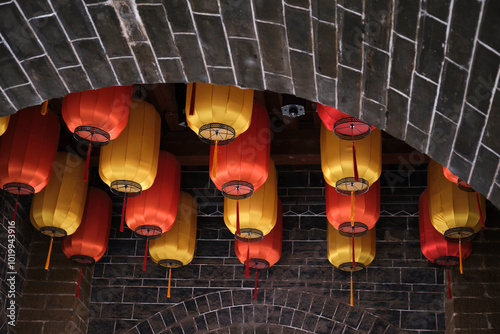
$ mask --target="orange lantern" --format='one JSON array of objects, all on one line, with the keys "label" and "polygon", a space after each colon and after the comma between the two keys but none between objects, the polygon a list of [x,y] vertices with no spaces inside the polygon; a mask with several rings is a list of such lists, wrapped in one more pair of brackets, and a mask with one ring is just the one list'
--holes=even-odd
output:
[{"label": "orange lantern", "polygon": [[[433,263],[441,266],[450,267],[460,264],[462,268],[462,260],[466,258],[471,254],[472,248],[472,242],[465,242],[459,248],[459,244],[450,242],[443,238],[443,235],[436,230],[432,224],[429,215],[427,188],[420,197],[419,202],[419,230],[421,251],[426,258]],[[449,275],[449,271],[447,267],[448,293],[448,298],[451,299],[451,293]]]},{"label": "orange lantern", "polygon": [[64,120],[69,129],[77,140],[84,142],[89,142],[84,180],[87,181],[88,170],[92,145],[97,146],[104,146],[118,137],[127,124],[132,95],[133,86],[115,86],[93,90],[89,90],[76,93],[71,93],[64,97],[61,114]]},{"label": "orange lantern", "polygon": [[254,300],[257,300],[257,280],[258,270],[265,269],[271,267],[280,259],[282,250],[282,236],[283,238],[282,225],[283,215],[281,201],[278,199],[278,215],[276,224],[270,233],[264,236],[262,240],[253,243],[245,242],[235,239],[235,252],[241,263],[246,265],[247,268],[255,268],[255,277]]},{"label": "orange lantern", "polygon": [[[58,118],[55,113],[49,110],[46,116],[40,114],[40,105],[23,109],[11,116],[9,126],[6,131],[0,138],[0,186],[6,191],[17,196],[28,194],[38,193],[46,186],[49,181],[57,151],[60,129]],[[17,204],[17,198],[16,203],[13,221],[16,217]]]},{"label": "orange lantern", "polygon": [[[224,196],[233,199],[243,199],[249,197],[264,184],[268,176],[271,136],[269,119],[266,108],[256,101],[254,101],[250,127],[243,133],[235,139],[232,143],[219,147],[216,159],[214,156],[215,152],[214,146],[211,146],[210,155],[210,176],[216,187],[221,190]],[[214,160],[218,162],[214,166]]]},{"label": "orange lantern", "polygon": [[325,183],[326,214],[329,222],[344,236],[359,236],[363,235],[370,229],[374,227],[380,216],[380,181],[376,181],[369,189],[366,193],[356,196],[354,206],[354,211],[351,213],[351,197],[338,193],[335,188]]},{"label": "orange lantern", "polygon": [[170,229],[175,221],[179,199],[181,170],[180,165],[175,156],[165,151],[160,151],[158,166],[158,171],[153,185],[139,196],[130,198],[127,207],[126,223],[129,228],[134,231],[136,235],[142,236],[147,238],[145,255],[143,265],[143,270],[146,270],[146,262],[149,238],[157,238]]},{"label": "orange lantern", "polygon": [[0,118],[0,136],[4,134],[8,127],[9,122],[10,118],[10,115],[5,116],[1,117]]},{"label": "orange lantern", "polygon": [[105,253],[107,248],[111,225],[112,203],[108,195],[103,191],[93,187],[89,187],[82,221],[75,233],[64,239],[61,245],[64,254],[71,260],[81,264],[76,295],[77,299],[79,295],[79,290],[83,265],[91,265],[100,260]]}]

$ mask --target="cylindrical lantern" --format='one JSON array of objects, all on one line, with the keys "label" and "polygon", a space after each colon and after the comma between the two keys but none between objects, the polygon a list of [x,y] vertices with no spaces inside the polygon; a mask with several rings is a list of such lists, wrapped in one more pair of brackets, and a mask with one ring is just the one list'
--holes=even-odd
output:
[{"label": "cylindrical lantern", "polygon": [[10,115],[6,116],[0,117],[0,136],[4,134],[8,127],[9,122],[10,118]]},{"label": "cylindrical lantern", "polygon": [[[258,270],[265,269],[271,267],[280,259],[282,250],[282,237],[283,239],[282,225],[283,215],[281,201],[278,199],[278,209],[277,222],[273,229],[260,241],[252,243],[235,240],[235,252],[241,263],[246,265],[246,272],[251,267],[255,269],[255,284],[254,299],[257,300],[257,276]],[[245,273],[248,278],[249,272]]]},{"label": "cylindrical lantern", "polygon": [[368,266],[374,260],[376,251],[376,233],[375,228],[370,229],[364,236],[353,238],[342,236],[331,224],[327,224],[327,255],[330,263],[340,270],[351,273],[351,290],[350,303],[353,307],[353,278],[352,273],[361,270]]},{"label": "cylindrical lantern", "polygon": [[[42,233],[51,237],[51,242],[49,250],[49,258],[52,245],[52,237],[63,237],[73,234],[81,224],[86,199],[88,185],[83,180],[85,165],[83,160],[75,154],[63,152],[58,152],[54,164],[51,176],[50,181],[44,189],[33,197],[30,216],[31,221],[35,228]],[[48,260],[45,268],[48,269]]]},{"label": "cylindrical lantern", "polygon": [[171,228],[167,231],[158,239],[152,239],[149,245],[149,253],[153,261],[158,264],[169,269],[168,297],[170,297],[171,269],[178,268],[191,262],[194,256],[197,224],[197,207],[196,200],[189,194],[185,192],[180,193],[178,208],[175,222]]},{"label": "cylindrical lantern", "polygon": [[90,265],[100,260],[106,251],[108,242],[111,225],[112,203],[108,195],[103,191],[93,187],[89,187],[82,221],[76,232],[64,239],[61,245],[63,252],[69,259],[82,265],[80,270],[76,295],[78,298],[81,278],[82,266],[85,265]]},{"label": "cylindrical lantern", "polygon": [[[252,196],[254,191],[258,190],[262,186],[266,180],[268,175],[271,135],[270,128],[270,123],[267,111],[259,102],[254,100],[251,124],[247,131],[240,135],[230,144],[219,147],[216,159],[214,146],[211,147],[210,156],[210,176],[216,187],[221,190],[224,196],[233,199],[243,199]],[[218,160],[215,166],[214,160]]]},{"label": "cylindrical lantern", "polygon": [[85,177],[86,181],[91,146],[104,146],[118,137],[127,124],[132,94],[133,86],[114,86],[93,90],[89,90],[76,93],[71,93],[63,98],[62,116],[68,128],[74,135],[77,140],[85,142],[89,144]]},{"label": "cylindrical lantern", "polygon": [[254,93],[252,89],[242,89],[234,86],[222,85],[216,85],[205,83],[187,83],[186,109],[186,118],[188,126],[204,141],[222,144],[232,141],[237,136],[246,131],[250,125]]},{"label": "cylindrical lantern", "polygon": [[164,151],[160,151],[158,167],[158,171],[153,186],[144,192],[139,196],[131,198],[127,204],[127,214],[126,218],[127,226],[138,235],[147,238],[144,260],[143,265],[143,270],[146,270],[147,253],[148,248],[149,238],[156,238],[171,228],[174,223],[176,217],[179,199],[181,170],[180,165],[174,155]]},{"label": "cylindrical lantern", "polygon": [[45,116],[40,114],[40,105],[20,110],[11,117],[9,126],[6,131],[0,138],[0,186],[7,192],[17,195],[38,193],[46,186],[49,181],[57,151],[60,129],[58,118],[55,113],[49,110]]},{"label": "cylindrical lantern", "polygon": [[110,142],[110,144],[102,148],[100,154],[99,173],[101,178],[111,189],[111,191],[118,195],[122,195],[124,199],[122,215],[122,221],[120,229],[122,232],[127,198],[139,195],[142,191],[150,188],[154,182],[157,172],[160,144],[161,121],[160,117],[152,105],[142,100],[133,100],[131,104],[129,119],[127,125],[118,138]]},{"label": "cylindrical lantern", "polygon": [[354,139],[362,139],[359,137],[365,137],[370,134],[371,130],[375,130],[375,127],[370,125],[365,122],[340,111],[335,108],[317,103],[317,109],[318,115],[321,119],[324,125],[328,130],[333,131],[341,138],[350,140]]},{"label": "cylindrical lantern", "polygon": [[323,175],[327,183],[331,186],[336,188],[339,193],[349,195],[353,192],[356,195],[367,191],[369,186],[379,179],[381,172],[381,132],[377,129],[373,130],[369,136],[363,139],[358,140],[356,144],[356,162],[358,174],[357,179],[355,174],[353,160],[353,147],[350,141],[340,139],[331,131],[330,131],[322,124],[320,140],[321,149],[321,163]]},{"label": "cylindrical lantern", "polygon": [[[335,188],[325,183],[326,213],[328,220],[342,235],[347,236],[355,235],[358,236],[365,234],[367,230],[373,228],[378,220],[380,215],[380,181],[376,181],[369,189],[366,193],[356,196],[354,201],[354,212],[351,216],[351,200],[350,196],[346,196],[337,192]],[[350,223],[353,218],[354,224]]]},{"label": "cylindrical lantern", "polygon": [[[430,161],[428,168],[428,197],[429,213],[431,221],[434,227],[450,241],[466,241],[472,239],[475,233],[479,232],[481,228],[480,219],[480,214],[486,219],[485,201],[484,196],[478,195],[476,200],[476,194],[460,190],[456,184],[449,181],[443,174],[441,165],[434,161]],[[479,211],[477,201],[481,202]]]},{"label": "cylindrical lantern", "polygon": [[[231,233],[235,234],[235,238],[245,241],[259,241],[272,230],[276,223],[277,219],[277,212],[278,204],[276,170],[273,162],[271,158],[269,161],[269,172],[267,180],[261,188],[255,192],[252,197],[241,200],[234,200],[224,197],[224,221]],[[239,226],[240,234],[236,234]]]}]

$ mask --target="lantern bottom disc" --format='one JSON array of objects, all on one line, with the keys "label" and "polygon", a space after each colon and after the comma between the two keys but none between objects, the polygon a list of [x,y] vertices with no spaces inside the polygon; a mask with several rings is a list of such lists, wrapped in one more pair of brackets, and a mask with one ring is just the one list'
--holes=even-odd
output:
[{"label": "lantern bottom disc", "polygon": [[74,255],[70,257],[70,261],[71,260],[80,264],[90,265],[95,263],[95,259],[89,256],[83,255]]},{"label": "lantern bottom disc", "polygon": [[198,135],[201,140],[206,143],[211,144],[215,144],[216,141],[218,145],[223,145],[231,143],[235,138],[235,131],[232,127],[225,124],[219,123],[211,123],[201,126]]},{"label": "lantern bottom disc", "polygon": [[473,229],[468,227],[454,227],[456,228],[452,228],[445,231],[444,236],[446,241],[457,243],[459,242],[459,239],[461,239],[461,242],[465,242],[469,241],[473,239],[475,234]]},{"label": "lantern bottom disc", "polygon": [[96,147],[105,146],[109,144],[110,138],[109,134],[105,131],[99,128],[93,126],[87,125],[82,126],[75,127],[74,134],[74,138],[81,142],[89,143]]},{"label": "lantern bottom disc", "polygon": [[3,186],[3,190],[4,190],[12,194],[19,195],[30,195],[34,193],[34,188],[31,186],[27,184],[19,183],[8,183]]},{"label": "lantern bottom disc", "polygon": [[356,272],[364,269],[366,267],[361,263],[355,262],[355,264],[354,269],[352,263],[353,262],[348,262],[340,264],[338,269],[347,272]]},{"label": "lantern bottom disc", "polygon": [[137,227],[134,232],[137,236],[151,238],[149,239],[154,239],[159,238],[162,234],[162,230],[160,227],[152,225],[144,225]]},{"label": "lantern bottom disc", "polygon": [[116,180],[111,183],[110,188],[111,192],[116,195],[124,196],[126,192],[128,198],[129,197],[133,197],[138,196],[142,193],[142,188],[140,184],[132,181],[124,180]]},{"label": "lantern bottom disc", "polygon": [[269,262],[263,259],[255,258],[251,258],[249,263],[249,267],[257,269],[265,269],[269,267]]},{"label": "lantern bottom disc", "polygon": [[242,228],[240,229],[240,233],[239,235],[235,235],[235,239],[239,241],[246,242],[257,242],[263,239],[263,232],[257,229],[249,228]]},{"label": "lantern bottom disc", "polygon": [[183,263],[177,260],[171,259],[163,259],[165,260],[160,260],[158,263],[160,266],[168,268],[173,268],[173,269],[182,267],[183,265]]},{"label": "lantern bottom disc", "polygon": [[337,120],[334,124],[333,131],[336,136],[341,139],[346,140],[359,140],[367,137],[371,132],[371,126],[365,122],[353,117],[347,117]]},{"label": "lantern bottom disc", "polygon": [[367,180],[360,178],[356,181],[354,177],[346,177],[337,181],[335,187],[338,193],[345,195],[351,195],[351,192],[354,192],[354,195],[360,195],[366,193],[369,189],[369,185]]},{"label": "lantern bottom disc", "polygon": [[437,265],[449,267],[450,266],[454,266],[459,264],[459,258],[455,256],[442,256],[435,259],[434,262]]},{"label": "lantern bottom disc", "polygon": [[458,187],[463,191],[470,192],[475,192],[475,190],[468,184],[463,180],[459,178],[458,177],[457,183]]},{"label": "lantern bottom disc", "polygon": [[240,200],[248,198],[252,196],[254,192],[254,188],[252,184],[245,181],[235,180],[224,183],[222,187],[222,192],[223,196],[234,200],[238,199]]},{"label": "lantern bottom disc", "polygon": [[52,237],[64,237],[67,235],[66,231],[60,228],[55,227],[51,226],[45,226],[43,227],[42,227],[38,230],[43,234]]},{"label": "lantern bottom disc", "polygon": [[338,229],[339,233],[344,236],[348,237],[352,237],[354,234],[354,237],[360,237],[366,235],[368,232],[368,226],[363,223],[359,222],[355,222],[353,227],[350,222],[345,222],[340,225]]}]

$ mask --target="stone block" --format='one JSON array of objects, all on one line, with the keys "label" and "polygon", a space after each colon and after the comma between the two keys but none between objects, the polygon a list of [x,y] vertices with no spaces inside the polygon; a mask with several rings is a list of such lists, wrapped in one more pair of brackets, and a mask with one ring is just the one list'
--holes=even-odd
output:
[{"label": "stone block", "polygon": [[25,16],[29,19],[40,16],[47,15],[53,13],[52,9],[47,0],[33,2],[28,0],[19,0],[18,3]]},{"label": "stone block", "polygon": [[149,43],[135,43],[132,47],[136,59],[141,73],[145,83],[154,83],[163,81],[160,69],[158,68],[155,55]]},{"label": "stone block", "polygon": [[[190,11],[187,1],[183,0],[174,0],[170,1],[162,1],[164,7],[167,14],[168,20],[172,28],[173,33],[193,33],[195,30]],[[180,36],[176,36],[176,38]]]},{"label": "stone block", "polygon": [[392,15],[392,2],[383,0],[369,0],[365,2],[364,14],[365,12],[365,32],[364,41],[370,45],[382,50],[389,51],[389,43],[391,31]]},{"label": "stone block", "polygon": [[393,136],[397,138],[405,138],[406,134],[406,124],[409,105],[408,102],[408,98],[392,90],[388,90],[387,117],[387,122],[386,126],[384,130]]},{"label": "stone block", "polygon": [[423,132],[419,129],[411,124],[408,124],[406,130],[406,139],[405,139],[408,144],[420,152],[424,152],[426,150],[428,139],[428,134],[427,134]]},{"label": "stone block", "polygon": [[361,96],[362,75],[360,73],[344,67],[339,67],[339,75],[337,85],[337,109],[350,115],[354,117],[359,118],[360,114],[360,103],[359,103]]},{"label": "stone block", "polygon": [[[305,10],[294,7],[285,6],[285,25],[287,33],[288,41],[288,47],[294,49],[301,50],[308,53],[312,53],[312,38],[310,29],[311,25],[311,21],[310,12],[307,10]],[[294,68],[292,64],[292,69]]]},{"label": "stone block", "polygon": [[[364,59],[365,57],[364,67],[363,96],[370,99],[378,102],[383,105],[387,104],[386,98],[387,96],[387,81],[389,70],[388,68],[390,59],[388,55],[374,48],[367,46],[364,49]],[[407,116],[404,112],[403,116]]]},{"label": "stone block", "polygon": [[124,289],[123,287],[112,287],[106,286],[102,287],[94,286],[92,289],[91,302],[121,302],[122,300]]},{"label": "stone block", "polygon": [[[362,23],[362,18],[354,13],[338,8],[339,26],[343,28],[339,30],[341,50],[340,51],[339,63],[361,70],[362,60],[362,42],[363,38]],[[356,101],[355,97],[351,98]]]},{"label": "stone block", "polygon": [[446,26],[440,22],[429,16],[422,15],[420,21],[420,31],[418,41],[416,70],[434,82],[438,82],[444,55],[444,44],[441,42],[445,39],[446,31]]},{"label": "stone block", "polygon": [[51,3],[70,40],[84,38],[95,37],[96,33],[93,27],[84,5],[82,2],[67,2],[63,0],[58,0]]},{"label": "stone block", "polygon": [[337,30],[335,26],[321,21],[313,20],[314,46],[314,51],[316,71],[318,73],[331,78],[337,78]]},{"label": "stone block", "polygon": [[[486,120],[483,114],[477,111],[466,104],[463,110],[461,120],[455,140],[454,151],[455,152],[460,154],[460,156],[470,161],[474,161],[481,134],[477,129],[483,129]],[[454,165],[451,161],[450,166]],[[470,168],[463,171],[467,172]],[[458,169],[462,173],[462,169]]]},{"label": "stone block", "polygon": [[231,66],[231,63],[228,48],[228,44],[225,35],[220,17],[216,16],[194,15],[196,25],[201,46],[202,46],[204,57],[207,65],[214,66]]},{"label": "stone block", "polygon": [[106,51],[107,57],[115,57],[132,56],[128,42],[124,36],[120,26],[120,21],[112,5],[101,5],[97,6],[92,6],[88,8],[90,14]]},{"label": "stone block", "polygon": [[401,311],[401,328],[409,329],[428,330],[436,330],[436,314],[432,312],[419,312],[409,311],[411,312]]},{"label": "stone block", "polygon": [[495,177],[495,175],[499,161],[499,157],[483,146],[480,146],[477,155],[476,160],[471,176],[471,186],[477,191],[483,194],[488,194],[491,186],[491,182]]},{"label": "stone block", "polygon": [[480,40],[484,42],[493,48],[498,52],[500,52],[500,42],[497,37],[500,32],[500,22],[496,13],[500,12],[500,4],[495,1],[490,1],[485,4],[483,12],[482,23],[481,28],[479,36]]},{"label": "stone block", "polygon": [[154,334],[154,333],[149,325],[150,324],[146,321],[142,322],[137,325],[137,328],[140,334]]},{"label": "stone block", "polygon": [[27,74],[36,88],[42,99],[49,99],[53,97],[64,97],[68,92],[57,72],[50,62],[48,58],[44,56],[24,61],[23,66]]},{"label": "stone block", "polygon": [[259,48],[256,41],[244,39],[230,39],[230,46],[238,85],[245,87],[262,90],[264,88],[263,83],[263,74],[261,66]]},{"label": "stone block", "polygon": [[335,325],[335,322],[319,317],[316,327],[314,332],[318,334],[330,334],[332,331]]},{"label": "stone block", "polygon": [[430,131],[430,123],[437,91],[437,86],[434,84],[417,75],[414,75],[413,88],[410,105],[410,113],[409,118],[410,122],[422,131],[426,133]]},{"label": "stone block", "polygon": [[114,73],[105,53],[101,46],[100,42],[96,39],[87,39],[83,40],[79,40],[72,43],[79,57],[94,88],[107,87],[117,85]]},{"label": "stone block", "polygon": [[426,11],[431,15],[443,21],[447,22],[450,10],[449,9],[451,1],[452,0],[429,0],[426,4]]},{"label": "stone block", "polygon": [[214,67],[208,67],[208,69],[210,80],[213,84],[230,85],[234,85],[235,83],[235,75],[232,68],[230,67],[226,68]]},{"label": "stone block", "polygon": [[415,44],[394,34],[393,41],[393,45],[392,60],[390,78],[390,86],[407,95],[410,95],[412,75],[414,68]]},{"label": "stone block", "polygon": [[291,326],[297,328],[302,328],[305,316],[305,312],[299,311],[300,310],[295,310],[293,314],[293,316]]},{"label": "stone block", "polygon": [[280,319],[279,323],[284,326],[291,326],[293,318],[293,310],[288,308],[283,308],[281,312]]},{"label": "stone block", "polygon": [[412,40],[416,40],[416,35],[418,23],[418,17],[420,9],[420,1],[412,1],[396,0],[394,10],[394,31]]},{"label": "stone block", "polygon": [[264,74],[266,86],[266,89],[274,92],[290,94],[293,93],[293,85],[292,80],[290,77],[286,77],[281,75],[275,75],[272,73],[265,72]]},{"label": "stone block", "polygon": [[206,323],[205,318],[204,316],[197,316],[199,317],[195,317],[194,320],[195,321],[197,330],[200,331],[207,330],[208,328]]},{"label": "stone block", "polygon": [[432,158],[433,158],[437,161],[442,163],[446,162],[451,152],[451,146],[456,130],[457,126],[453,123],[438,113],[435,113],[431,132],[430,137],[430,141],[428,150],[427,154]]},{"label": "stone block", "polygon": [[190,0],[191,7],[193,10],[193,12],[199,12],[203,13],[218,14],[219,12],[218,0],[209,0],[200,2],[195,0]]},{"label": "stone block", "polygon": [[254,28],[253,15],[250,2],[244,1],[236,1],[224,0],[220,2],[222,18],[228,37],[236,37],[255,38],[256,34]]},{"label": "stone block", "polygon": [[336,92],[335,94],[337,84],[336,80],[328,78],[318,75],[316,75],[317,90],[318,98],[318,102],[326,105],[335,106],[336,104]]},{"label": "stone block", "polygon": [[439,93],[436,108],[439,112],[455,122],[459,122],[465,92],[465,88],[468,74],[464,69],[460,68],[453,63],[445,60]]},{"label": "stone block", "polygon": [[[188,82],[208,82],[208,75],[199,46],[197,37],[194,35],[180,34],[175,36],[176,47],[178,48],[184,71]],[[184,2],[182,1],[168,1],[169,5],[175,2]]]},{"label": "stone block", "polygon": [[[488,121],[486,125],[482,139],[482,143],[500,155],[500,145],[497,134],[496,136],[498,127],[500,126],[500,92],[496,89],[495,95],[492,102],[488,117]],[[477,127],[475,132],[480,132],[477,131]]]},{"label": "stone block", "polygon": [[[92,88],[92,87],[87,77],[87,75],[81,66],[73,67],[58,70],[59,74],[64,81],[66,85],[71,92],[75,92],[87,90]],[[116,73],[123,73],[119,71],[121,70],[115,68]],[[127,75],[127,70],[123,72]],[[138,80],[133,82],[139,82]]]}]

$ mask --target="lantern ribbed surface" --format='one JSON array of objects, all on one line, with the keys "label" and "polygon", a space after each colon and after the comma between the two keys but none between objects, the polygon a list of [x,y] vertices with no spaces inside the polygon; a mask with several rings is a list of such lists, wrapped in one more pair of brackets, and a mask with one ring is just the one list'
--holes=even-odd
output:
[{"label": "lantern ribbed surface", "polygon": [[159,156],[158,171],[153,186],[144,192],[139,196],[130,198],[127,204],[127,209],[126,222],[128,227],[139,235],[152,236],[163,233],[169,230],[174,223],[176,217],[179,200],[181,171],[181,167],[175,156],[165,151],[160,151]]},{"label": "lantern ribbed surface", "polygon": [[181,192],[177,212],[176,219],[172,227],[167,231],[158,239],[151,239],[149,242],[149,253],[154,262],[162,266],[169,268],[174,268],[189,264],[194,257],[197,225],[197,207],[196,200],[189,194],[185,192]]},{"label": "lantern ribbed surface", "polygon": [[[278,203],[276,171],[273,160],[269,159],[269,172],[267,180],[261,188],[254,193],[252,197],[238,201],[239,209],[240,235],[236,235],[237,238],[259,240],[270,232],[276,224]],[[231,233],[236,234],[237,226],[237,200],[233,200],[226,197],[224,199],[224,221]]]},{"label": "lantern ribbed surface", "polygon": [[111,225],[112,203],[106,192],[94,187],[89,187],[82,221],[76,232],[64,239],[61,245],[64,254],[70,259],[76,262],[84,264],[91,264],[100,260],[105,253],[107,248]]},{"label": "lantern ribbed surface", "polygon": [[99,173],[101,178],[108,186],[112,186],[117,192],[139,192],[147,189],[151,187],[155,179],[157,172],[160,143],[161,121],[160,116],[152,105],[144,101],[134,99],[131,104],[129,120],[125,128],[117,139],[112,141],[100,150]]},{"label": "lantern ribbed surface", "polygon": [[46,186],[49,181],[57,151],[59,139],[60,127],[58,119],[55,113],[48,109],[46,116],[40,114],[41,106],[36,106],[20,110],[15,114],[11,116],[9,126],[6,131],[0,138],[0,186],[5,190],[15,194],[23,194],[38,193]]},{"label": "lantern ribbed surface", "polygon": [[50,181],[45,188],[34,196],[32,201],[30,217],[32,223],[35,228],[45,234],[52,236],[59,237],[73,234],[77,229],[81,223],[86,202],[88,184],[82,180],[85,168],[84,161],[75,154],[63,152],[58,152],[54,164]]},{"label": "lantern ribbed surface", "polygon": [[187,83],[186,109],[185,107],[187,124],[200,138],[206,141],[220,141],[221,143],[229,141],[246,131],[250,125],[252,111],[254,90],[250,89],[242,89],[234,86],[224,85],[216,85],[205,83]]},{"label": "lantern ribbed surface", "polygon": [[[333,187],[337,187],[337,182],[347,178],[354,178],[355,174],[353,160],[353,146],[352,141],[339,139],[333,132],[329,130],[322,124],[320,137],[321,163],[322,171],[326,182]],[[381,131],[375,128],[368,137],[356,141],[357,168],[360,180],[365,180],[370,186],[380,178],[382,165]]]},{"label": "lantern ribbed surface", "polygon": [[[427,182],[429,212],[430,220],[437,231],[450,239],[463,239],[470,238],[481,229],[480,216],[477,204],[475,193],[463,191],[456,184],[449,181],[443,174],[442,166],[436,162],[431,160],[428,165]],[[481,207],[482,215],[486,220],[485,200],[483,195],[478,194]]]},{"label": "lantern ribbed surface", "polygon": [[10,115],[6,116],[0,117],[0,136],[2,136],[5,132],[7,130],[10,118]]},{"label": "lantern ribbed surface", "polygon": [[[352,263],[353,259],[352,254],[352,238],[350,237],[342,236],[331,224],[327,224],[327,255],[330,262],[333,265],[337,268],[344,271],[352,271]],[[366,267],[374,260],[376,252],[376,233],[375,228],[371,228],[366,235],[354,238],[355,256],[356,267],[354,271],[360,270]]]},{"label": "lantern ribbed surface", "polygon": [[[422,253],[429,261],[438,265],[451,266],[459,264],[459,244],[450,242],[444,239],[443,235],[436,230],[432,224],[429,216],[428,199],[428,192],[426,188],[420,197],[419,204],[419,223],[420,245]],[[462,243],[462,258],[464,259],[468,257],[472,250],[472,241]]]},{"label": "lantern ribbed surface", "polygon": [[351,217],[351,197],[338,193],[335,188],[325,183],[326,216],[329,222],[335,229],[339,230],[346,235],[351,234],[365,233],[365,231],[374,227],[380,216],[380,181],[376,181],[369,189],[366,193],[355,196],[354,203],[354,215],[355,227],[351,227],[350,219]]},{"label": "lantern ribbed surface", "polygon": [[[217,188],[222,191],[224,196],[228,196],[234,200],[236,197],[243,198],[251,196],[253,192],[259,189],[267,179],[268,175],[271,137],[269,117],[266,108],[254,100],[251,124],[247,131],[238,136],[233,142],[219,147],[217,151],[217,165],[213,164],[215,148],[211,145],[210,156],[210,175],[212,180]],[[213,168],[217,169],[214,174]]]}]

